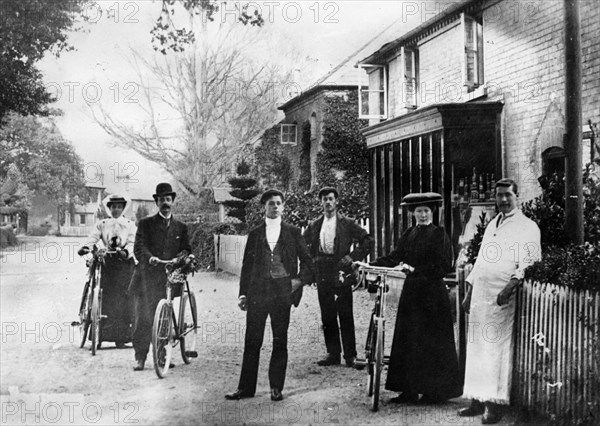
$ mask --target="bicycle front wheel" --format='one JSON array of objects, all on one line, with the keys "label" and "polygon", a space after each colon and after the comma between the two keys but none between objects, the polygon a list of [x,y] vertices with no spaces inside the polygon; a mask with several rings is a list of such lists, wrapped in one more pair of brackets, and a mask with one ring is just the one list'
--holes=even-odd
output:
[{"label": "bicycle front wheel", "polygon": [[93,293],[91,313],[91,324],[92,328],[91,332],[92,348],[91,346],[92,355],[95,355],[98,348],[100,344],[100,325],[102,316],[101,312],[102,290],[97,286],[94,287]]},{"label": "bicycle front wheel", "polygon": [[373,395],[374,376],[374,365],[375,355],[376,341],[377,329],[374,314],[371,314],[371,319],[368,332],[365,351],[368,374],[367,391],[367,396],[370,397]]},{"label": "bicycle front wheel", "polygon": [[188,364],[191,362],[191,358],[197,357],[196,345],[197,329],[197,313],[195,296],[192,292],[183,294],[181,301],[179,323],[180,349],[184,363]]},{"label": "bicycle front wheel", "polygon": [[154,317],[152,334],[153,357],[155,372],[159,378],[163,378],[167,375],[172,355],[172,350],[174,335],[172,320],[172,306],[168,303],[166,299],[162,299],[157,306]]},{"label": "bicycle front wheel", "polygon": [[90,283],[91,282],[87,281],[84,287],[79,313],[80,346],[80,349],[84,347],[86,340],[88,336],[89,327],[91,322],[91,296]]},{"label": "bicycle front wheel", "polygon": [[384,331],[383,320],[376,326],[376,339],[374,351],[375,357],[373,367],[373,381],[372,406],[372,411],[378,411],[381,382],[381,376],[384,364]]}]

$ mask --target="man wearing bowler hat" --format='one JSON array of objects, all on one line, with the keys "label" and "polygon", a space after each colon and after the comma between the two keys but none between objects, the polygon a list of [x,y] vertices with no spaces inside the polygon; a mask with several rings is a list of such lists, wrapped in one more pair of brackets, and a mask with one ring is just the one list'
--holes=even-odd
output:
[{"label": "man wearing bowler hat", "polygon": [[364,259],[369,253],[373,238],[353,220],[341,215],[337,210],[339,194],[335,187],[323,187],[318,194],[324,215],[310,223],[304,233],[304,237],[315,263],[317,288],[327,354],[325,358],[316,363],[320,366],[338,365],[341,361],[341,352],[343,348],[345,362],[348,367],[353,367],[356,357],[355,331],[353,313],[351,262]]},{"label": "man wearing bowler hat", "polygon": [[191,251],[191,247],[189,243],[187,226],[173,217],[172,209],[176,195],[169,183],[159,183],[153,196],[159,211],[156,215],[145,218],[139,222],[134,245],[134,254],[139,263],[132,279],[129,290],[134,297],[135,322],[134,326],[133,341],[136,363],[134,370],[139,371],[144,369],[145,361],[150,347],[153,320],[156,307],[161,299],[166,296],[166,273],[163,265],[158,265],[158,260],[170,260],[176,257],[188,255]]},{"label": "man wearing bowler hat", "polygon": [[[238,304],[241,309],[247,312],[245,339],[241,373],[237,390],[224,397],[229,400],[236,400],[253,397],[256,391],[259,360],[267,317],[270,317],[273,340],[273,346],[269,368],[269,378],[272,401],[279,401],[283,399],[281,392],[284,386],[288,355],[287,348],[287,338],[293,287],[298,286],[301,292],[301,283],[310,283],[312,261],[299,229],[282,221],[281,217],[284,206],[284,196],[279,190],[271,189],[263,193],[260,200],[265,210],[265,221],[249,233],[243,257]],[[300,262],[300,274],[297,270]],[[299,300],[295,300],[296,307]]]}]

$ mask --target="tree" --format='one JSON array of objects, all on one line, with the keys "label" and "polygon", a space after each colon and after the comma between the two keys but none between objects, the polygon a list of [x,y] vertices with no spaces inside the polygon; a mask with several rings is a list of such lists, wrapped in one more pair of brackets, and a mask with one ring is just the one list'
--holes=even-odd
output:
[{"label": "tree", "polygon": [[[284,72],[270,60],[258,57],[259,52],[275,52],[275,40],[259,33],[264,29],[222,23],[211,28],[201,17],[191,15],[187,11],[191,29],[197,36],[187,44],[185,50],[152,57],[132,50],[132,65],[136,73],[142,99],[136,104],[131,104],[141,118],[134,123],[123,122],[113,114],[103,109],[99,102],[92,109],[96,120],[117,144],[134,150],[147,159],[160,165],[191,193],[196,194],[220,182],[220,169],[231,167],[231,160],[250,147],[260,134],[276,120],[278,103],[283,93],[280,82],[288,81],[289,73]],[[282,56],[280,48],[277,55]]]},{"label": "tree", "polygon": [[[182,6],[190,17],[198,16],[203,23],[215,21],[215,16],[221,8],[226,6],[227,2],[223,1],[219,2],[210,0],[162,0],[162,8],[161,13],[157,19],[154,27],[151,32],[154,49],[164,54],[169,50],[176,52],[181,52],[185,50],[187,46],[196,43],[197,36],[193,28],[187,29],[183,26],[179,27],[173,18],[177,10],[176,5]],[[238,17],[237,21],[245,25],[257,26],[261,27],[264,23],[262,16],[255,8],[253,12],[249,10],[250,3],[241,4],[234,1],[234,7],[237,11]]]},{"label": "tree", "polygon": [[236,170],[237,176],[229,179],[229,183],[233,189],[228,193],[239,200],[228,200],[223,203],[229,209],[226,215],[239,219],[242,223],[246,223],[246,207],[251,200],[259,194],[259,190],[256,188],[257,180],[250,176],[251,168],[243,159],[238,165]]},{"label": "tree", "polygon": [[83,175],[83,163],[81,159],[76,153],[69,141],[65,140],[53,122],[47,118],[43,120],[32,116],[23,116],[10,112],[0,126],[0,177],[3,181],[17,174],[30,191],[36,191],[44,194],[57,203],[59,211],[59,223],[64,219],[64,215],[76,201],[77,197],[86,198],[86,190]]},{"label": "tree", "polygon": [[0,120],[11,110],[22,114],[49,115],[48,104],[55,101],[42,82],[42,75],[35,65],[47,51],[57,56],[63,51],[67,51],[74,48],[67,43],[68,32],[73,28],[80,14],[83,1],[79,0],[21,0],[17,1],[3,1],[0,6]]}]

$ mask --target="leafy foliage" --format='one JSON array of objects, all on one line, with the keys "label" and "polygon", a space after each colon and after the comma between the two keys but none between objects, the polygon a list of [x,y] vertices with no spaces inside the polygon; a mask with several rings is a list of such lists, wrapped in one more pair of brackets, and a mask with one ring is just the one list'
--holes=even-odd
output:
[{"label": "leafy foliage", "polygon": [[476,231],[468,247],[467,252],[467,258],[466,263],[470,264],[474,264],[477,258],[485,230],[486,224],[486,213],[483,211],[479,218],[480,222],[476,226]]},{"label": "leafy foliage", "polygon": [[317,177],[320,186],[336,184],[335,171],[343,173],[346,178],[359,177],[368,182],[368,153],[365,139],[359,131],[368,125],[367,120],[358,120],[358,104],[357,91],[353,90],[348,93],[347,97],[335,96],[327,98],[323,124],[323,134],[322,151],[318,154],[317,165]]},{"label": "leafy foliage", "polygon": [[11,110],[24,115],[48,115],[49,111],[47,105],[55,100],[43,84],[43,75],[34,65],[48,52],[58,56],[61,52],[74,49],[67,42],[68,30],[73,29],[77,18],[80,14],[83,1],[77,0],[21,0],[2,2],[0,17],[0,91],[0,120]]},{"label": "leafy foliage", "polygon": [[279,140],[280,130],[280,126],[277,125],[264,132],[261,143],[255,150],[256,163],[258,164],[258,174],[264,188],[279,188],[283,190],[289,190],[292,173],[291,170],[291,163],[288,157],[283,152],[283,148]]},{"label": "leafy foliage", "polygon": [[[162,0],[162,8],[160,16],[156,20],[154,28],[151,30],[153,47],[157,51],[163,54],[167,54],[168,49],[174,52],[183,52],[190,45],[196,41],[196,35],[192,28],[178,27],[173,21],[172,17],[177,11],[176,5],[182,6],[190,16],[199,16],[202,21],[206,22],[213,21],[220,8],[225,6],[227,2],[221,2],[210,0]],[[247,25],[260,27],[264,24],[264,20],[256,8],[253,11],[249,9],[249,3],[241,4],[235,1],[234,6],[238,13],[238,22]]]},{"label": "leafy foliage", "polygon": [[311,125],[309,121],[306,121],[302,127],[301,144],[301,148],[299,162],[299,169],[298,188],[305,191],[310,189],[312,180],[311,169]]},{"label": "leafy foliage", "polygon": [[199,223],[187,223],[188,230],[192,251],[199,263],[199,266],[207,270],[214,270],[214,262],[215,258],[214,245],[214,234],[224,234],[229,235],[238,233],[236,228],[231,224],[216,222],[201,222]]},{"label": "leafy foliage", "polygon": [[542,181],[543,193],[536,198],[525,203],[522,208],[525,215],[537,223],[541,231],[542,259],[526,270],[526,277],[537,281],[582,288],[600,288],[600,180],[597,174],[598,165],[593,163],[587,165],[583,175],[585,245],[572,245],[566,236],[564,225],[565,209],[564,205],[565,183],[563,174],[555,174]]},{"label": "leafy foliage", "polygon": [[83,163],[71,144],[65,140],[51,121],[44,122],[32,116],[24,117],[11,112],[5,119],[0,127],[0,179],[5,180],[9,175],[9,169],[17,170],[30,191],[37,191],[42,192],[57,203],[62,216],[77,198],[85,199],[87,194],[82,171]]}]

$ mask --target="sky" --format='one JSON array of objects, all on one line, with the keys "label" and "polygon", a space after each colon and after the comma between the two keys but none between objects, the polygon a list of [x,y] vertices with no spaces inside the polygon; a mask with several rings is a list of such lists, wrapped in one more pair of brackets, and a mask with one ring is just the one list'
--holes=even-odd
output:
[{"label": "sky", "polygon": [[[53,106],[62,109],[63,115],[57,119],[58,127],[84,160],[86,176],[92,183],[99,183],[102,173],[104,186],[111,192],[127,191],[132,196],[151,195],[157,181],[169,181],[171,177],[157,165],[145,160],[131,150],[115,147],[110,136],[99,127],[92,117],[90,108],[99,104],[125,122],[130,121],[133,125],[138,119],[134,105],[140,96],[131,64],[131,48],[148,57],[155,54],[152,49],[150,31],[160,9],[160,1],[109,1],[91,2],[84,12],[91,23],[83,24],[83,31],[71,33],[69,40],[76,50],[62,53],[59,58],[48,56],[40,64],[48,89],[59,98]],[[446,2],[389,1],[264,1],[252,2],[250,7],[261,12],[265,20],[265,32],[272,41],[271,52],[263,52],[265,56],[276,57],[279,49],[293,52],[297,58],[295,63],[288,65],[299,69],[299,80],[304,87],[325,73],[394,21],[398,36],[435,15],[448,6]],[[240,2],[227,2],[215,16],[216,21],[230,22],[236,19],[235,6],[239,6]],[[128,183],[122,176],[131,175]]]}]

